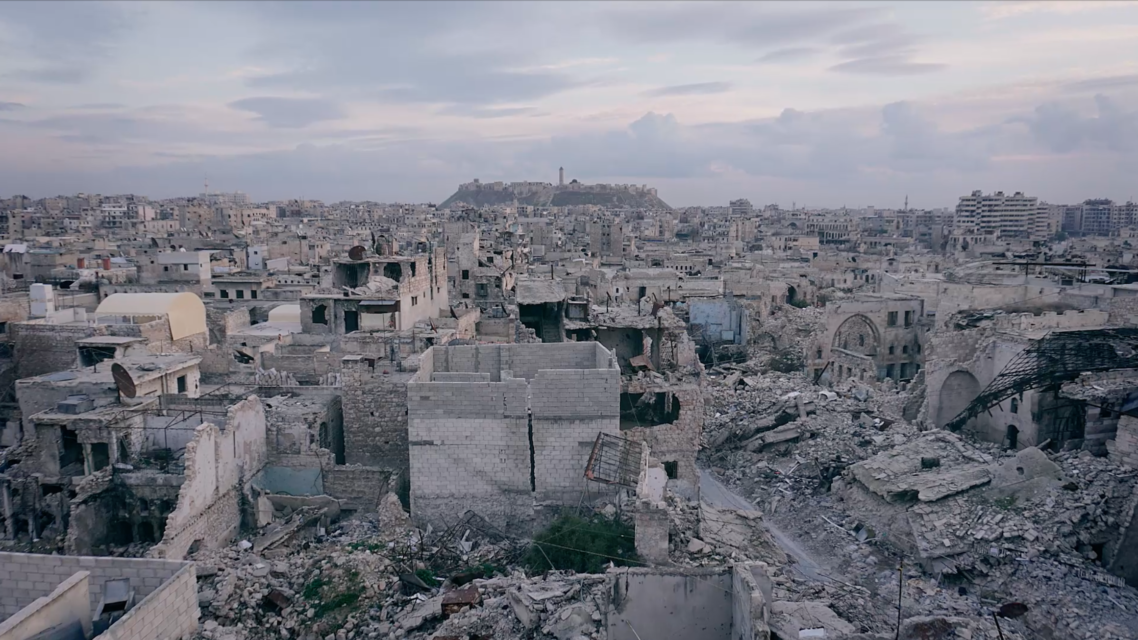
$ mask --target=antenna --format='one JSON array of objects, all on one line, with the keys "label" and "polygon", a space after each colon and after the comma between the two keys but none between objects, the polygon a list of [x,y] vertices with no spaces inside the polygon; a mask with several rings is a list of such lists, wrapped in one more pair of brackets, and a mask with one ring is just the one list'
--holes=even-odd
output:
[{"label": "antenna", "polygon": [[205,174],[204,179],[204,193],[208,195],[209,192],[208,187],[208,174]]},{"label": "antenna", "polygon": [[904,211],[908,212],[908,197],[906,193],[904,204]]}]

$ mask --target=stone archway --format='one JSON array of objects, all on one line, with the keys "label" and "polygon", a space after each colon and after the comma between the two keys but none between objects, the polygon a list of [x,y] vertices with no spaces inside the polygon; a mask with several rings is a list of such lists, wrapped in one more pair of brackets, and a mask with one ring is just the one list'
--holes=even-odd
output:
[{"label": "stone archway", "polygon": [[968,406],[981,393],[981,386],[977,378],[968,371],[959,370],[950,374],[945,380],[940,389],[938,396],[938,405],[936,415],[936,424],[938,428],[942,428]]},{"label": "stone archway", "polygon": [[855,314],[843,321],[835,332],[832,340],[831,347],[868,356],[873,356],[877,354],[880,344],[880,334],[874,323],[867,317],[860,314]]}]

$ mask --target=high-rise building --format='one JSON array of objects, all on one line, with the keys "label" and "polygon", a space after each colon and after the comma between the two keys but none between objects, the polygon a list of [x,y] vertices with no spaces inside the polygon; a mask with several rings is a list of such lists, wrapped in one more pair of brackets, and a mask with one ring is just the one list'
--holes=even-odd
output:
[{"label": "high-rise building", "polygon": [[1046,206],[1041,206],[1037,198],[1025,196],[1021,191],[1008,196],[1001,191],[986,196],[980,191],[973,191],[971,195],[961,197],[956,209],[953,228],[952,242],[958,249],[966,242],[973,244],[977,242],[1016,238],[1027,239],[1033,237],[1040,226],[1039,218],[1046,215]]}]

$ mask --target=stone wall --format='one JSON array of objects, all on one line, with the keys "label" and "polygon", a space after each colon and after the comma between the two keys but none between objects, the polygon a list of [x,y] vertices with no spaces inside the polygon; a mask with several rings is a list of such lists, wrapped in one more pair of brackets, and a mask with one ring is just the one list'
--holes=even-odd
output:
[{"label": "stone wall", "polygon": [[705,415],[703,394],[699,382],[692,382],[680,385],[654,384],[634,380],[624,384],[623,391],[629,393],[672,393],[674,400],[680,403],[680,414],[674,422],[640,427],[626,428],[618,434],[622,437],[645,443],[649,447],[652,457],[662,462],[675,462],[677,467],[676,478],[694,487],[698,486],[699,474],[695,460],[701,444]]},{"label": "stone wall", "polygon": [[1113,463],[1138,469],[1138,419],[1128,415],[1124,415],[1118,421],[1115,439],[1106,443],[1109,458]]},{"label": "stone wall", "polygon": [[338,465],[325,470],[323,476],[325,493],[341,501],[341,508],[364,511],[374,511],[381,499],[391,487],[392,470],[354,465]]},{"label": "stone wall", "polygon": [[77,340],[95,335],[95,327],[84,325],[61,325],[34,323],[15,323],[11,328],[17,377],[24,378],[75,368],[78,364],[78,352],[75,344]]},{"label": "stone wall", "polygon": [[342,360],[342,396],[343,426],[346,463],[384,468],[398,472],[408,469],[408,396],[407,383],[413,374],[397,372],[389,368],[385,375],[382,362],[371,368],[367,361],[357,356],[348,356]]},{"label": "stone wall", "polygon": [[180,489],[177,506],[167,519],[164,538],[148,552],[153,557],[180,559],[196,544],[208,548],[215,548],[229,542],[239,529],[242,521],[241,505],[243,495],[247,498],[251,482],[268,463],[265,413],[258,396],[251,396],[228,409],[224,431],[209,423],[196,427],[194,438],[185,447],[185,480]]},{"label": "stone wall", "polygon": [[526,531],[534,524],[534,498],[545,507],[578,503],[584,488],[583,472],[598,432],[619,432],[619,372],[610,353],[597,343],[562,343],[434,347],[423,355],[418,373],[407,386],[412,515],[423,521],[439,524],[455,520],[471,508],[500,527]]},{"label": "stone wall", "polygon": [[[193,563],[153,559],[0,553],[0,618],[10,617],[39,598],[50,594],[62,583],[79,571],[89,572],[89,612],[93,614],[103,595],[106,580],[127,578],[136,595],[136,605],[127,615],[100,637],[137,639],[184,638],[196,631],[199,612],[197,604],[195,569]],[[130,618],[139,618],[136,622],[123,626]],[[150,633],[143,632],[149,625]]]}]

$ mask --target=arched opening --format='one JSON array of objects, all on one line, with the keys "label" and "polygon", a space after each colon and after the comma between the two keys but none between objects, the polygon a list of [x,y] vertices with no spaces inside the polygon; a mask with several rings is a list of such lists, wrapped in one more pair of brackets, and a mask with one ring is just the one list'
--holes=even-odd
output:
[{"label": "arched opening", "polygon": [[797,295],[798,293],[796,288],[792,285],[788,285],[787,289],[786,298],[786,304],[794,304],[798,299]]},{"label": "arched opening", "polygon": [[879,333],[873,323],[866,316],[858,314],[847,318],[838,328],[833,337],[832,346],[865,355],[871,356],[876,355],[879,347]]},{"label": "arched opening", "polygon": [[936,417],[936,423],[938,427],[943,427],[969,405],[980,394],[981,386],[977,379],[970,373],[966,371],[956,371],[949,375],[941,387],[939,394],[939,404]]},{"label": "arched opening", "polygon": [[1014,425],[1009,424],[1006,428],[1005,440],[1007,444],[1008,449],[1013,450],[1017,449],[1019,429]]},{"label": "arched opening", "polygon": [[327,312],[327,305],[321,304],[314,307],[312,311],[312,322],[316,324],[328,325]]},{"label": "arched opening", "polygon": [[153,525],[149,522],[144,521],[138,524],[137,531],[137,542],[146,543],[155,543],[156,541],[154,529]]}]

